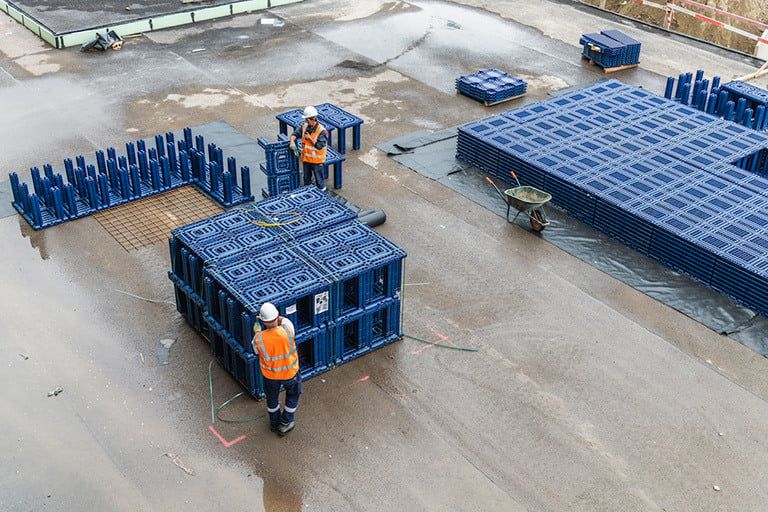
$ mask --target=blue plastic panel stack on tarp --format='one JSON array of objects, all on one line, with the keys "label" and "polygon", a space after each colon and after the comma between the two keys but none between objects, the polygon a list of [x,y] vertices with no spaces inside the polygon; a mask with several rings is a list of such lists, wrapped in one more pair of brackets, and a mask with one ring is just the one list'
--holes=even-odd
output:
[{"label": "blue plastic panel stack on tarp", "polygon": [[517,78],[495,68],[488,68],[469,74],[461,76],[455,80],[455,87],[458,92],[489,105],[496,103],[525,94],[527,90],[527,84],[524,80]]},{"label": "blue plastic panel stack on tarp", "polygon": [[210,341],[211,351],[244,387],[254,396],[263,396],[263,386],[257,358],[250,343],[256,316],[263,302],[274,302],[282,315],[294,322],[302,376],[309,378],[402,337],[400,317],[403,260],[407,254],[379,234],[356,220],[356,213],[313,186],[308,186],[177,228],[169,241],[171,257],[169,276],[175,287],[177,309],[193,327]]},{"label": "blue plastic panel stack on tarp", "polygon": [[615,68],[627,65],[634,65],[639,63],[639,42],[625,35],[619,40],[606,34],[606,32],[612,33],[616,36],[619,31],[605,31],[600,33],[593,33],[583,34],[578,42],[583,48],[582,53],[583,57],[588,59],[604,69]]},{"label": "blue plastic panel stack on tarp", "polygon": [[698,70],[695,76],[690,72],[680,74],[676,81],[674,77],[668,77],[664,94],[666,98],[675,100],[708,113],[762,132],[768,130],[768,91],[740,81],[733,81],[721,85],[719,77],[715,76],[711,81],[703,78],[703,70]]},{"label": "blue plastic panel stack on tarp", "polygon": [[113,146],[104,151],[96,151],[94,161],[89,161],[83,156],[64,160],[64,177],[49,164],[31,168],[32,191],[27,183],[21,182],[17,173],[10,173],[14,208],[37,230],[86,216],[99,211],[186,185],[192,184],[224,207],[228,207],[252,201],[249,167],[241,167],[239,184],[237,164],[234,156],[224,160],[223,150],[211,142],[207,146],[202,135],[193,136],[191,128],[184,128],[181,140],[175,141],[173,132],[155,136],[152,144],[142,140],[126,143],[124,154],[119,154]]},{"label": "blue plastic panel stack on tarp", "polygon": [[514,185],[510,170],[514,171],[522,184],[540,188],[552,194],[552,202],[576,217],[645,254],[711,287],[768,316],[768,181],[763,175],[768,172],[768,135],[615,80],[609,80],[588,87],[461,126],[458,130],[457,157],[482,169],[501,181]]}]

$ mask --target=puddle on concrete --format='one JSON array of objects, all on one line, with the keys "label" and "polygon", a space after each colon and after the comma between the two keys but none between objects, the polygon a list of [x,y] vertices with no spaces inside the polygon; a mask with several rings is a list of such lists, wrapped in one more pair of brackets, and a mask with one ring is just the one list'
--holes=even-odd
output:
[{"label": "puddle on concrete", "polygon": [[23,238],[28,238],[32,248],[38,249],[41,259],[45,260],[49,259],[50,255],[47,248],[45,230],[36,231],[20,214],[17,218],[19,224],[20,232]]},{"label": "puddle on concrete", "polygon": [[176,339],[167,338],[158,340],[157,349],[158,360],[160,365],[165,365],[169,364],[171,346],[176,342]]}]

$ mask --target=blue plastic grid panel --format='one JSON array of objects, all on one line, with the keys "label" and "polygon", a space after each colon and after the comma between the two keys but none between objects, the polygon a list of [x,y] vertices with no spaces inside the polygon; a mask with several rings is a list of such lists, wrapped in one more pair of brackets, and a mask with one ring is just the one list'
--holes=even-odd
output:
[{"label": "blue plastic grid panel", "polygon": [[768,316],[768,282],[765,261],[762,261],[763,267],[756,271],[750,271],[719,257],[716,262],[710,285],[715,289],[729,296],[738,302],[751,308],[765,316]]},{"label": "blue plastic grid panel", "polygon": [[[643,252],[653,251],[653,256],[705,283],[717,257],[754,273],[766,251],[765,237],[768,227],[768,210],[765,178],[753,173],[768,165],[767,136],[698,110],[614,81],[603,83],[501,114],[518,125],[496,131],[478,121],[473,132],[460,130],[456,153],[500,180],[510,182],[509,170],[513,170],[521,179],[536,179],[531,185],[554,194],[553,203],[567,203],[572,211],[584,206],[588,199],[595,201],[594,225]],[[589,215],[582,212],[576,215],[589,220]]]},{"label": "blue plastic grid panel", "polygon": [[654,230],[648,255],[672,268],[690,276],[705,284],[709,284],[712,274],[716,257],[710,252],[702,248],[695,239],[691,239],[664,229],[658,228]]},{"label": "blue plastic grid panel", "polygon": [[593,226],[621,241],[627,245],[647,255],[654,227],[645,220],[639,218],[623,209],[622,205],[629,201],[629,197],[616,192],[611,192],[596,202]]},{"label": "blue plastic grid panel", "polygon": [[563,165],[557,170],[552,170],[547,174],[544,189],[551,194],[553,203],[560,207],[576,218],[590,224],[594,221],[594,216],[596,204],[596,199],[594,195],[587,192],[570,181],[566,170],[571,169],[567,166]]}]

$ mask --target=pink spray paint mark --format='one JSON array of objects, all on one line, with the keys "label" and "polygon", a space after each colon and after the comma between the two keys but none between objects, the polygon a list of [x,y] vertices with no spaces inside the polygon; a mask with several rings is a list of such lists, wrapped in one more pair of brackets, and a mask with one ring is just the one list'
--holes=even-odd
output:
[{"label": "pink spray paint mark", "polygon": [[365,376],[352,383],[347,385],[340,389],[342,390],[346,389],[357,383],[365,381],[369,379],[371,377],[368,375]]},{"label": "pink spray paint mark", "polygon": [[427,349],[433,347],[440,342],[446,342],[454,346],[457,346],[452,342],[451,342],[449,338],[443,335],[427,324],[423,321],[419,320],[429,329],[436,335],[438,336],[439,340],[431,344],[426,345],[420,349],[412,351],[412,354],[418,354]]},{"label": "pink spray paint mark", "polygon": [[237,438],[230,442],[227,442],[221,435],[217,433],[212,425],[208,427],[210,428],[210,429],[222,443],[225,447],[229,447],[245,438],[247,436],[243,435]]}]

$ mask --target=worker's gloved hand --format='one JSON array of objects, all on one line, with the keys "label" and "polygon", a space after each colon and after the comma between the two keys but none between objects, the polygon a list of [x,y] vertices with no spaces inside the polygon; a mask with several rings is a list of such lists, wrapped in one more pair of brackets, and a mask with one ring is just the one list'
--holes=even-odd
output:
[{"label": "worker's gloved hand", "polygon": [[296,145],[295,140],[291,140],[289,144],[289,148],[293,151],[297,150],[296,149]]}]

